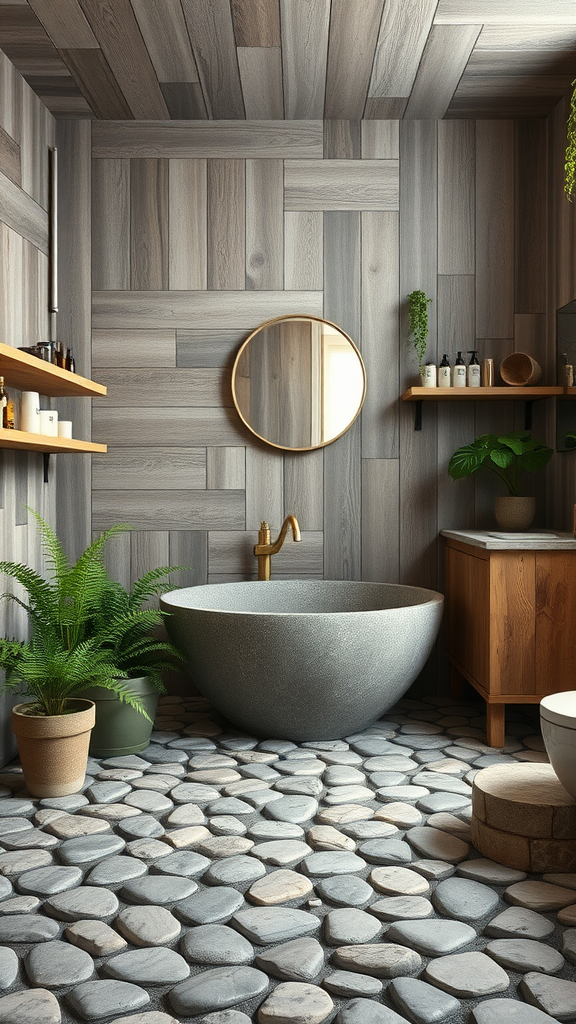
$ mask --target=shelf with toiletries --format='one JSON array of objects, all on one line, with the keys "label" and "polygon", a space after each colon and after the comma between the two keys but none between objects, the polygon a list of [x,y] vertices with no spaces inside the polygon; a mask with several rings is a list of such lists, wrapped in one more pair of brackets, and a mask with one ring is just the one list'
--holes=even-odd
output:
[{"label": "shelf with toiletries", "polygon": [[[33,391],[47,397],[96,397],[106,395],[107,390],[105,386],[17,348],[0,343],[0,377],[4,377],[8,388],[24,392]],[[65,436],[59,436],[10,428],[0,428],[0,448],[15,450],[40,451],[46,454],[57,453],[77,453],[106,452],[108,446]]]},{"label": "shelf with toiletries", "polygon": [[463,401],[518,400],[526,402],[526,429],[530,429],[530,418],[531,404],[534,400],[564,395],[571,392],[576,393],[576,388],[568,389],[561,386],[507,386],[453,387],[431,387],[417,386],[411,387],[401,396],[402,401],[416,403],[415,430],[421,430],[421,402],[426,401]]}]

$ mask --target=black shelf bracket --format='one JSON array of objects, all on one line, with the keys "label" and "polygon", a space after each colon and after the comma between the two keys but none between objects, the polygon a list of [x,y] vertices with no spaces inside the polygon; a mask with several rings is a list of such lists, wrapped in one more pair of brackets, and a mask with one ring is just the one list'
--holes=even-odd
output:
[{"label": "black shelf bracket", "polygon": [[415,402],[414,423],[414,431],[422,431],[422,408],[423,404],[422,400],[418,400]]},{"label": "black shelf bracket", "polygon": [[43,452],[43,477],[44,483],[49,483],[49,472],[50,452]]},{"label": "black shelf bracket", "polygon": [[532,428],[532,412],[533,400],[526,400],[525,403],[524,428],[526,431],[530,431]]}]

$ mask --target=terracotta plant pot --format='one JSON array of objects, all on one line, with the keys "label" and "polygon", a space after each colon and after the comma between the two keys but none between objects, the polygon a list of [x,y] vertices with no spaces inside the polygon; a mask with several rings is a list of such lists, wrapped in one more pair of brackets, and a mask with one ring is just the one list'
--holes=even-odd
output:
[{"label": "terracotta plant pot", "polygon": [[82,695],[95,702],[96,708],[96,723],[91,735],[89,751],[91,755],[98,757],[116,757],[139,752],[148,746],[158,702],[159,691],[147,676],[125,680],[126,689],[141,701],[150,717],[150,721],[132,707],[119,699],[114,692],[102,687],[95,686],[82,691]]},{"label": "terracotta plant pot", "polygon": [[18,704],[12,710],[12,729],[17,738],[20,757],[27,789],[35,797],[58,797],[78,792],[84,783],[90,735],[95,719],[95,707],[93,701],[82,699],[69,699],[68,704],[73,710],[69,713],[56,716],[40,716],[27,713],[28,703]]},{"label": "terracotta plant pot", "polygon": [[512,531],[529,529],[535,517],[535,497],[506,496],[495,497],[495,516],[498,526],[505,530]]}]

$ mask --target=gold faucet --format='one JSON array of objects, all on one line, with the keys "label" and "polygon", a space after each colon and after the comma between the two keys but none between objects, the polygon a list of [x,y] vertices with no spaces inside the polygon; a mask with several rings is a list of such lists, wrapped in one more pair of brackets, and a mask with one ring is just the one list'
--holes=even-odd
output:
[{"label": "gold faucet", "polygon": [[258,542],[254,547],[254,553],[258,561],[258,580],[269,580],[271,572],[271,556],[280,550],[284,542],[289,527],[291,527],[294,541],[301,542],[301,535],[299,525],[295,515],[289,514],[284,521],[279,535],[276,541],[272,544],[270,528],[266,521],[262,521],[258,535]]}]

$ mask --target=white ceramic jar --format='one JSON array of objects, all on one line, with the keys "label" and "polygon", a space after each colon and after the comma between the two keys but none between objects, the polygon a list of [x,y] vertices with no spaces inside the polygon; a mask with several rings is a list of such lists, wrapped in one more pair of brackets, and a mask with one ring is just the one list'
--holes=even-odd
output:
[{"label": "white ceramic jar", "polygon": [[540,703],[540,720],[543,739],[550,762],[560,782],[570,795],[576,799],[576,689],[545,696]]}]

